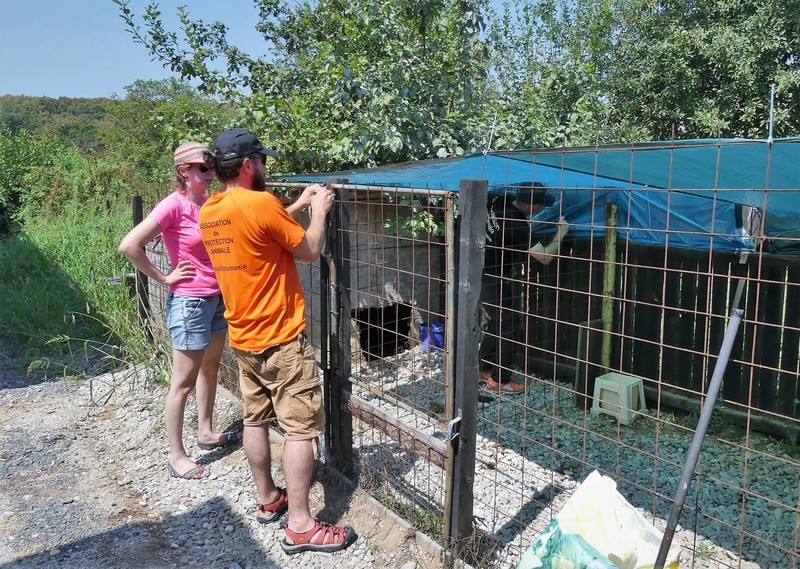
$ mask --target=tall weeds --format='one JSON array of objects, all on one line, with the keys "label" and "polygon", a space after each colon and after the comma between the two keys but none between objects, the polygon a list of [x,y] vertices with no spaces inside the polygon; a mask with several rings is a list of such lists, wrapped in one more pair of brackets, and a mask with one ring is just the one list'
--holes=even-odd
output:
[{"label": "tall weeds", "polygon": [[5,238],[0,249],[0,292],[7,305],[0,313],[0,323],[6,336],[28,354],[32,369],[51,375],[72,376],[85,375],[87,369],[109,369],[122,365],[146,365],[158,377],[168,375],[169,358],[157,357],[165,349],[156,347],[138,321],[135,299],[125,284],[125,277],[132,269],[127,260],[117,252],[118,243],[131,226],[132,218],[129,208],[123,204],[113,205],[99,199],[97,203],[70,203],[55,217],[38,217],[26,220],[20,231]]}]

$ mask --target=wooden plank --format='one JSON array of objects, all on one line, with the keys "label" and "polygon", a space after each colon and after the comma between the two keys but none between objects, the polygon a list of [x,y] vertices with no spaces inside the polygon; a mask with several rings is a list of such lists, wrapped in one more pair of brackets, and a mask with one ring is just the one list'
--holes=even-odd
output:
[{"label": "wooden plank", "polygon": [[[781,371],[779,378],[781,394],[776,410],[783,416],[798,420],[798,400],[800,400],[800,311],[794,306],[784,306],[784,319],[782,340]],[[787,299],[797,299],[800,292],[798,288],[800,284],[800,263],[795,263],[787,267]]]},{"label": "wooden plank", "polygon": [[631,308],[634,310],[633,323],[632,361],[630,370],[621,370],[637,376],[656,379],[660,378],[660,331],[662,316],[661,310],[664,272],[658,266],[659,262],[663,262],[663,252],[653,248],[641,246],[631,246],[630,249],[633,254],[632,262],[638,265],[634,297],[638,303]]},{"label": "wooden plank", "polygon": [[705,392],[701,377],[692,378],[691,353],[682,348],[694,346],[694,316],[691,311],[695,302],[693,280],[696,273],[696,259],[682,257],[679,251],[670,250],[667,260],[666,283],[664,305],[664,337],[662,378],[673,385],[699,393]]},{"label": "wooden plank", "polygon": [[[777,400],[784,395],[779,390],[777,369],[780,365],[781,353],[782,319],[783,313],[788,307],[784,306],[785,283],[786,267],[770,263],[761,263],[761,280],[759,284],[759,302],[757,316],[755,353],[752,357],[754,366],[753,406],[766,411],[777,411]],[[751,354],[744,354],[749,362]]]},{"label": "wooden plank", "polygon": [[[693,289],[694,299],[692,304],[694,333],[691,347],[698,352],[704,352],[708,334],[708,319],[707,312],[709,305],[709,294],[712,278],[709,273],[712,265],[710,257],[699,262],[696,266],[697,273],[693,276],[695,281]],[[690,372],[695,382],[703,382],[706,362],[706,356],[701,353],[692,355]]]},{"label": "wooden plank", "polygon": [[447,456],[447,444],[443,441],[411,427],[402,420],[387,413],[352,394],[347,394],[346,399],[349,408],[353,416],[384,433],[395,442],[404,451],[421,458],[432,464],[444,469]]},{"label": "wooden plank", "polygon": [[[730,308],[728,303],[732,300],[731,291],[735,281],[731,277],[732,263],[729,256],[714,254],[714,273],[711,283],[711,301],[709,309],[708,328],[708,339],[703,347],[705,352],[703,377],[706,382],[711,378],[716,360],[716,355],[724,339],[725,326]],[[741,377],[742,373],[741,366],[735,364],[733,354],[725,372],[720,394],[723,399],[736,401],[739,397]],[[743,321],[739,329],[739,338],[745,338],[748,332],[748,328]],[[740,309],[746,307],[747,287],[741,305]]]}]

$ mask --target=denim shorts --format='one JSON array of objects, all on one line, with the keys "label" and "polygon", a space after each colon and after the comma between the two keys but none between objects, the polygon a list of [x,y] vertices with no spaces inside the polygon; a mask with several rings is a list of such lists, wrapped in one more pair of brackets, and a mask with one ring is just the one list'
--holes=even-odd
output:
[{"label": "denim shorts", "polygon": [[180,350],[203,350],[209,346],[212,335],[224,335],[227,330],[227,323],[224,317],[225,308],[221,295],[206,297],[192,297],[184,296],[170,292],[166,302],[166,323],[170,333],[173,349]]}]

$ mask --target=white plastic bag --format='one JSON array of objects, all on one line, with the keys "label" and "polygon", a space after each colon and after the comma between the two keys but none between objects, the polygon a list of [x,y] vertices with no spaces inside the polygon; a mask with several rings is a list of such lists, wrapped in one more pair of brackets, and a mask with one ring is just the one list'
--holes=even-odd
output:
[{"label": "white plastic bag", "polygon": [[[531,546],[521,560],[517,569],[556,568],[583,569],[607,567],[606,562],[620,569],[652,569],[660,546],[662,534],[618,493],[614,480],[595,471],[585,479],[555,518],[558,532],[550,531],[553,524]],[[561,555],[557,548],[547,542],[555,537],[565,543],[562,547],[574,548],[582,540],[591,547],[583,561],[576,564],[570,560],[576,554]],[[680,547],[674,546],[669,551],[664,569],[679,569]],[[603,558],[591,558],[592,552],[599,552]],[[565,540],[565,536],[575,536],[574,541]],[[544,559],[541,553],[546,553],[551,559]],[[556,564],[568,559],[570,564]]]}]

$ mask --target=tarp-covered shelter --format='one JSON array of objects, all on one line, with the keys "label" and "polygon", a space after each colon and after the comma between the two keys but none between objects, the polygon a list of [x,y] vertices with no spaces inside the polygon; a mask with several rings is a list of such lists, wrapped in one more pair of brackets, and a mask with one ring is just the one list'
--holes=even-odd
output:
[{"label": "tarp-covered shelter", "polygon": [[[565,148],[546,148],[512,151],[496,151],[459,157],[412,162],[376,168],[281,177],[288,181],[323,181],[330,177],[346,178],[348,183],[360,185],[437,189],[458,191],[460,181],[466,179],[487,179],[491,193],[518,182],[535,180],[559,191],[561,199],[554,207],[567,214],[575,234],[590,233],[605,222],[595,209],[612,200],[621,207],[620,217],[626,219],[627,237],[635,241],[660,242],[668,229],[686,237],[687,241],[670,245],[709,246],[712,234],[714,249],[735,249],[749,247],[746,231],[742,231],[742,205],[763,212],[763,233],[777,249],[795,243],[786,240],[800,237],[800,138],[785,138],[772,141],[735,139],[691,140]],[[538,217],[538,221],[550,221],[555,214],[553,208]]]}]

